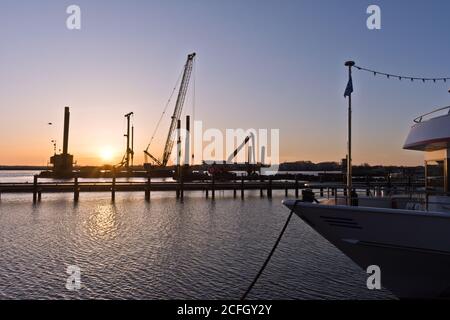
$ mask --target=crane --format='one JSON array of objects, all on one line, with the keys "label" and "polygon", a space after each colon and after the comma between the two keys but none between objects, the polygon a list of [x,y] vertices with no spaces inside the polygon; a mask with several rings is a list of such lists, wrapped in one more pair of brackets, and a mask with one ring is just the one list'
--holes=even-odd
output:
[{"label": "crane", "polygon": [[[255,137],[253,133],[250,133],[244,140],[236,149],[228,158],[227,161],[227,163],[231,163],[231,162],[237,155],[248,142],[252,139],[253,146],[252,147],[253,160],[255,160]],[[251,156],[249,153],[249,161]]]},{"label": "crane", "polygon": [[230,154],[226,161],[223,161],[223,163],[217,163],[214,161],[211,162],[207,161],[203,161],[203,165],[207,166],[208,173],[213,175],[217,178],[227,180],[233,179],[237,175],[231,171],[236,171],[242,170],[237,162],[231,163],[236,157],[241,150],[248,144],[251,139],[252,145],[248,150],[248,159],[245,164],[245,169],[249,175],[253,174],[256,170],[258,168],[258,164],[253,164],[251,160],[256,161],[255,146],[255,136],[251,131],[245,138],[241,144]]},{"label": "crane", "polygon": [[145,156],[149,156],[157,165],[163,167],[167,166],[173,147],[174,143],[173,136],[177,126],[177,123],[180,118],[185,99],[187,92],[192,71],[193,67],[194,59],[197,53],[192,53],[187,56],[187,60],[185,64],[181,82],[175,106],[173,114],[171,118],[171,123],[169,129],[162,158],[161,161],[154,156],[148,151],[150,143],[144,151]]},{"label": "crane", "polygon": [[[129,113],[128,113],[124,116],[127,120],[127,133],[123,135],[125,136],[127,140],[127,144],[125,154],[122,159],[120,163],[115,166],[118,167],[123,167],[125,166],[127,170],[129,170],[130,164],[130,159],[131,161],[131,165],[133,165],[134,153],[134,126],[131,127],[131,136],[130,133],[130,119],[134,114],[135,113],[131,112]],[[131,139],[131,147],[130,144],[130,137]]]}]

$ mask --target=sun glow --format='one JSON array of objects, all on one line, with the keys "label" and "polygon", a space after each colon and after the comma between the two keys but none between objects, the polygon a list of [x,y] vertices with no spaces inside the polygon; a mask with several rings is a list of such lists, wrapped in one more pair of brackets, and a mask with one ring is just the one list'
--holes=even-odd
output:
[{"label": "sun glow", "polygon": [[114,156],[114,150],[110,147],[105,147],[101,149],[99,155],[102,161],[109,162],[113,160]]}]

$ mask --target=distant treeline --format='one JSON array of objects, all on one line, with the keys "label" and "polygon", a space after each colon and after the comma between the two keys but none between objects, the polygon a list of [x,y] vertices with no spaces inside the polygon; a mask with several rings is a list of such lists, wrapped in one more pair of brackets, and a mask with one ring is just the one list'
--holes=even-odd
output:
[{"label": "distant treeline", "polygon": [[[334,162],[326,162],[314,163],[310,161],[297,161],[295,162],[285,162],[280,164],[279,171],[306,171],[329,172],[346,172],[346,163],[343,161],[342,163]],[[353,165],[353,175],[372,175],[397,174],[414,174],[423,175],[424,171],[424,167],[422,166],[411,167],[403,166],[383,166],[381,165],[371,166],[369,164]],[[0,165],[0,170],[34,170],[36,171],[51,170],[51,167],[43,166],[5,166]],[[143,170],[141,166],[134,169]]]},{"label": "distant treeline", "polygon": [[297,161],[295,162],[285,162],[280,164],[279,171],[341,171],[342,169],[341,165],[336,162],[328,162],[314,163],[310,161]]},{"label": "distant treeline", "polygon": [[0,165],[0,170],[5,170],[3,171],[10,170],[8,171],[21,170],[21,171],[28,170],[38,171],[43,170],[48,170],[51,168],[47,166],[4,166]]},{"label": "distant treeline", "polygon": [[[279,171],[311,171],[328,172],[333,171],[346,172],[346,164],[344,160],[342,163],[334,162],[326,162],[314,163],[310,161],[297,161],[295,162],[289,162],[281,163],[280,166]],[[424,166],[416,166],[412,167],[402,166],[384,166],[380,165],[372,166],[368,164],[364,164],[360,165],[356,165],[352,166],[354,174],[375,174],[379,175],[396,173],[407,174],[423,174],[424,170]]]}]

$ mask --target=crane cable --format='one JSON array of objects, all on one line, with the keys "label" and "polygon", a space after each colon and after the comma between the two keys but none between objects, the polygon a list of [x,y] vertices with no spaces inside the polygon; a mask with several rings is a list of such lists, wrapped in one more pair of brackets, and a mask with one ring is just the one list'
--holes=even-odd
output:
[{"label": "crane cable", "polygon": [[182,71],[179,76],[177,81],[172,91],[168,100],[160,117],[153,133],[151,137],[150,141],[145,150],[148,151],[152,142],[153,141],[159,127],[165,114],[172,99],[175,92],[178,87],[182,77],[183,71]]},{"label": "crane cable", "polygon": [[285,223],[285,224],[274,245],[267,258],[254,279],[241,298],[241,300],[245,300],[247,296],[250,292],[262,274],[269,262],[277,247],[283,236],[290,221],[298,203],[302,201],[300,200],[296,200]]}]

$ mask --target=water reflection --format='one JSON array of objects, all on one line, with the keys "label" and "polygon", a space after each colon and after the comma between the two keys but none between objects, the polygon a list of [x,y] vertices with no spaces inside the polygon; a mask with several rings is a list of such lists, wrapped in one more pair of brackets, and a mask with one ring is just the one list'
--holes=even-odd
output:
[{"label": "water reflection", "polygon": [[[232,193],[222,196],[216,193],[216,201],[206,200],[202,192],[185,194],[184,204],[176,199],[175,194],[153,192],[151,202],[146,203],[142,194],[131,195],[125,194],[117,196],[115,204],[111,204],[110,193],[86,193],[75,207],[72,194],[46,195],[40,206],[32,207],[29,195],[8,196],[0,205],[0,299],[233,299],[239,297],[260,267],[284,224],[287,211],[281,204],[282,191],[272,202],[259,198],[259,191],[247,194],[245,200],[234,199]],[[252,293],[251,299],[371,299],[392,298],[386,291],[367,290],[365,273],[299,219],[293,219],[270,264]],[[82,289],[73,293],[65,289],[66,265],[78,265],[82,270]]]},{"label": "water reflection", "polygon": [[88,216],[86,224],[87,229],[90,236],[94,238],[108,240],[114,239],[118,234],[118,227],[117,214],[116,207],[112,204],[105,205],[100,205],[96,206],[95,210]]}]

